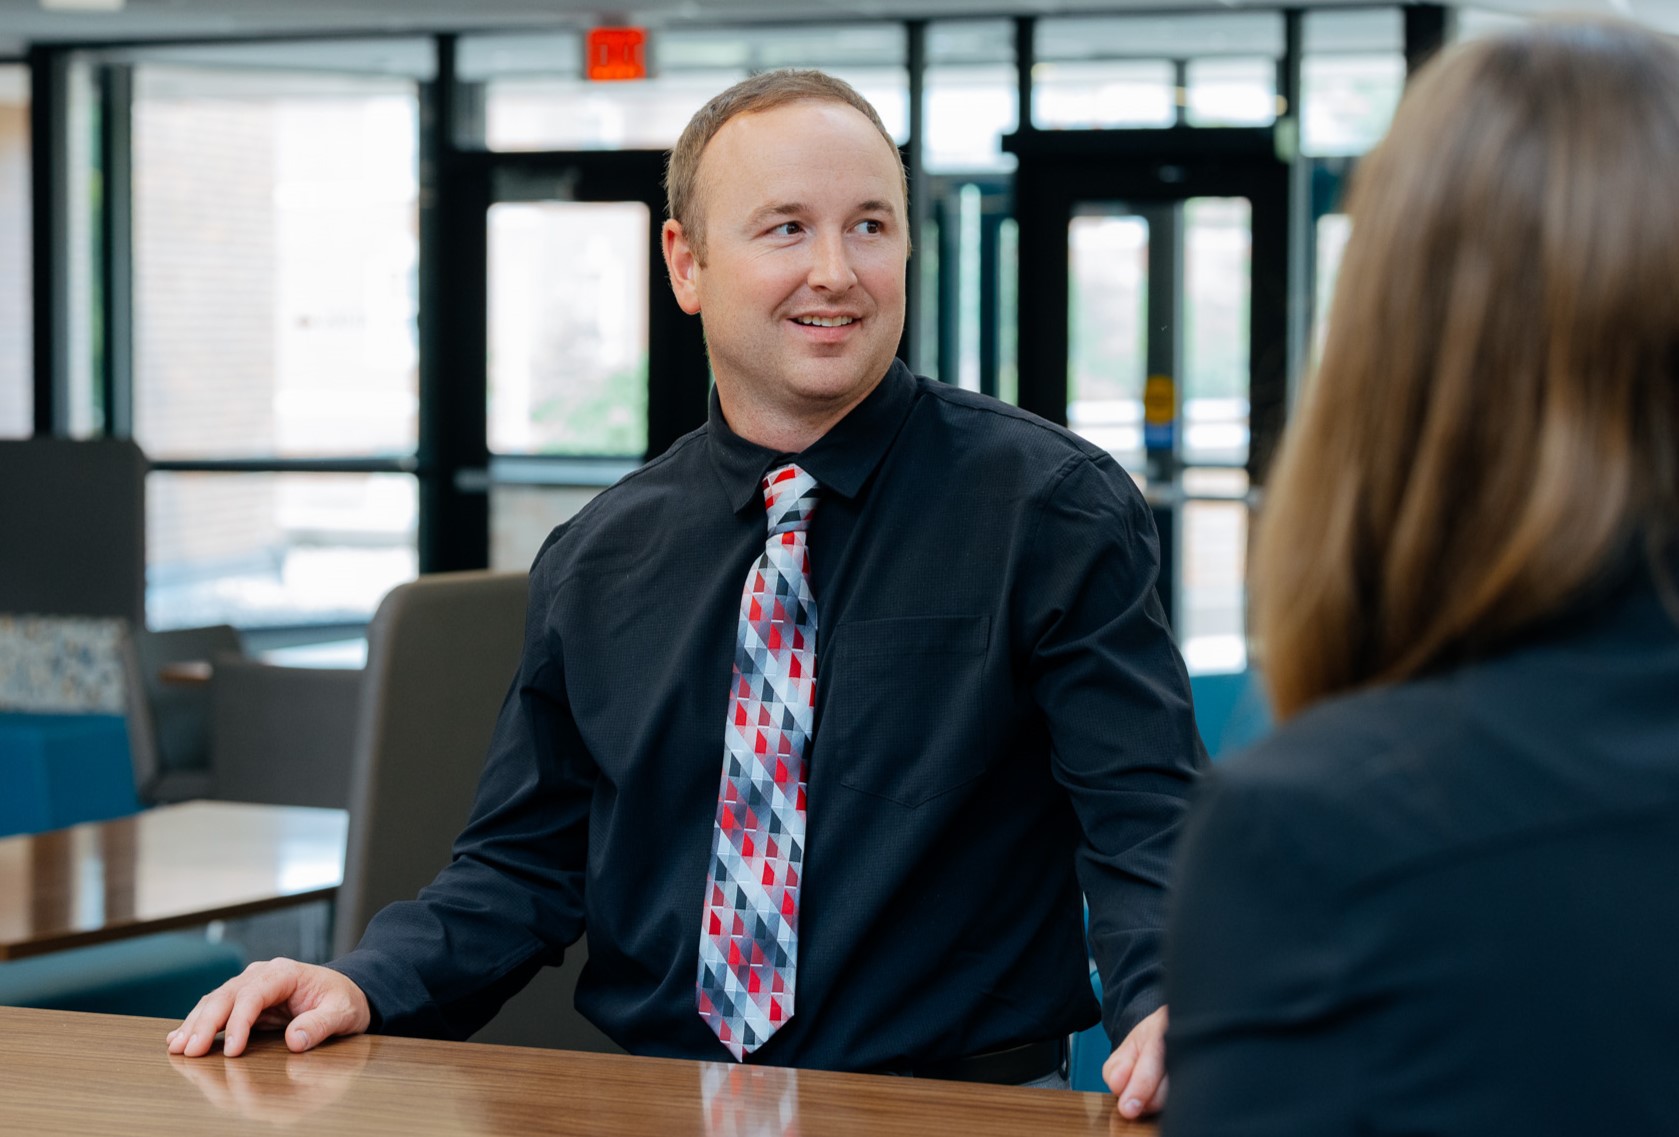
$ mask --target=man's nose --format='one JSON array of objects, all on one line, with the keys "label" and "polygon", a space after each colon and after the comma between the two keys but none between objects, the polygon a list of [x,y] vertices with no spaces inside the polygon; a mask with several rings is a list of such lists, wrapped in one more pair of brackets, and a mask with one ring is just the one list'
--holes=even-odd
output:
[{"label": "man's nose", "polygon": [[813,244],[809,283],[813,288],[836,292],[843,291],[851,287],[856,281],[856,275],[851,264],[850,253],[842,233],[830,233],[823,236]]}]

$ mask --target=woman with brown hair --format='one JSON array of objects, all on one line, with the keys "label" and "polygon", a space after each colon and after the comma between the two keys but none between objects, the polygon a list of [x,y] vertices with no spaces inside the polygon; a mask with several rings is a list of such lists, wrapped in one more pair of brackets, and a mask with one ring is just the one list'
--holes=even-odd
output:
[{"label": "woman with brown hair", "polygon": [[1549,23],[1449,50],[1417,75],[1384,142],[1358,168],[1349,241],[1322,356],[1269,487],[1254,563],[1255,633],[1281,729],[1207,779],[1185,834],[1168,953],[1170,1134],[1661,1132],[1674,1128],[1679,1066],[1679,367],[1679,49],[1630,25]]}]

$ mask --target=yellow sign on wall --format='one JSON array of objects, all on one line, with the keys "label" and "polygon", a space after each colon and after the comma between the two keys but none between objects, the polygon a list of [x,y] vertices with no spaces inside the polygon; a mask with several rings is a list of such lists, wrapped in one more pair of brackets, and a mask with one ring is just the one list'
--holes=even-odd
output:
[{"label": "yellow sign on wall", "polygon": [[1143,392],[1144,416],[1144,445],[1150,451],[1170,451],[1173,447],[1176,413],[1176,397],[1175,382],[1171,376],[1160,374],[1148,375]]}]

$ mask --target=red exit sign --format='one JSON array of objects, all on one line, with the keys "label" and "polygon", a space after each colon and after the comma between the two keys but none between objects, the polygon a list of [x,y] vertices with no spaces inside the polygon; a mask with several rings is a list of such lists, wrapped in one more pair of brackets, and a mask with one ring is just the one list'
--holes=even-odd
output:
[{"label": "red exit sign", "polygon": [[587,33],[586,44],[585,74],[590,81],[612,81],[645,79],[648,75],[646,55],[647,29],[639,27],[594,28]]}]

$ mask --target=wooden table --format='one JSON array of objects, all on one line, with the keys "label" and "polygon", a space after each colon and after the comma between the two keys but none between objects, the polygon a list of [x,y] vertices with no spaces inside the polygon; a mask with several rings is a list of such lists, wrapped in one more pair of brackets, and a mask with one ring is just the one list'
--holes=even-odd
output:
[{"label": "wooden table", "polygon": [[156,808],[122,819],[0,839],[0,960],[18,958],[332,898],[342,880],[348,818],[342,810],[210,802],[193,802]]},{"label": "wooden table", "polygon": [[949,1133],[965,1137],[1152,1137],[1157,1129],[1120,1120],[1108,1095],[866,1076],[368,1036],[336,1041],[302,1056],[287,1053],[278,1034],[258,1035],[246,1055],[236,1059],[169,1057],[162,1040],[174,1023],[163,1020],[0,1008],[0,1115],[7,1132],[36,1135],[120,1133],[138,1137],[224,1137],[229,1133],[305,1133],[313,1137],[405,1137],[551,1134],[584,1137],[919,1137]]}]

